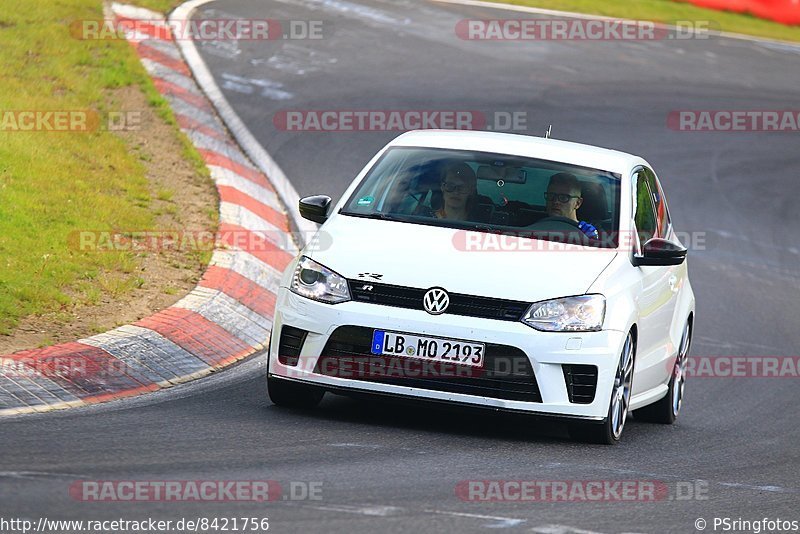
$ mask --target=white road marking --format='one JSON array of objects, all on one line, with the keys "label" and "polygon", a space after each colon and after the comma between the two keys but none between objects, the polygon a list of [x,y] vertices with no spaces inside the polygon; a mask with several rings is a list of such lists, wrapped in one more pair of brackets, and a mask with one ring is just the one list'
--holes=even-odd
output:
[{"label": "white road marking", "polygon": [[84,475],[69,473],[56,473],[40,471],[0,471],[0,478],[34,479],[43,477],[62,478],[84,478],[88,476]]},{"label": "white road marking", "polygon": [[[639,470],[612,468],[605,468],[595,465],[591,466],[572,463],[551,462],[546,464],[540,464],[538,467],[546,469],[559,469],[563,468],[584,470],[583,471],[594,469],[605,472],[628,476],[632,475],[640,477],[645,477],[665,481],[669,479],[680,481],[686,481],[685,477],[678,474],[668,474],[649,472]],[[800,488],[789,488],[773,485],[757,485],[729,482],[723,482],[706,479],[691,479],[692,482],[704,482],[721,486],[760,491],[767,491],[777,493],[800,493]]]},{"label": "white road marking", "polygon": [[771,492],[776,493],[798,493],[798,490],[791,489],[778,486],[770,485],[763,485],[765,486],[739,483],[719,482],[718,484],[722,486],[737,488],[750,489],[761,491]]},{"label": "white road marking", "polygon": [[727,349],[731,349],[748,347],[771,351],[777,354],[778,353],[783,352],[780,348],[769,345],[738,341],[733,342],[720,340],[700,335],[695,335],[693,340],[702,344]]},{"label": "white road marking", "polygon": [[[530,531],[540,534],[603,534],[603,533],[570,526],[564,525],[551,524],[535,527]],[[638,534],[636,533],[620,533],[623,534]]]},{"label": "white road marking", "polygon": [[477,514],[439,510],[426,510],[426,512],[437,514],[447,515],[461,517],[480,519],[495,521],[496,523],[484,525],[488,528],[507,528],[516,526],[526,522],[526,519],[510,518],[506,517]]},{"label": "white road marking", "polygon": [[534,527],[531,531],[540,534],[604,534],[602,533],[564,525],[554,525],[546,525]]},{"label": "white road marking", "polygon": [[361,506],[345,505],[335,505],[307,505],[307,507],[325,511],[332,511],[355,514],[370,516],[374,516],[385,517],[395,515],[405,511],[403,508],[384,505]]}]

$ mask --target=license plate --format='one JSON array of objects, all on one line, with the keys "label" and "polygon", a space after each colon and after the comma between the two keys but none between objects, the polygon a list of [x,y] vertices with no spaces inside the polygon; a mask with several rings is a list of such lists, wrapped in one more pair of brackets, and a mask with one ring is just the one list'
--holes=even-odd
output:
[{"label": "license plate", "polygon": [[400,356],[431,361],[448,362],[477,367],[483,367],[485,348],[485,344],[441,338],[415,335],[379,330],[374,330],[371,350],[372,354],[379,355]]}]

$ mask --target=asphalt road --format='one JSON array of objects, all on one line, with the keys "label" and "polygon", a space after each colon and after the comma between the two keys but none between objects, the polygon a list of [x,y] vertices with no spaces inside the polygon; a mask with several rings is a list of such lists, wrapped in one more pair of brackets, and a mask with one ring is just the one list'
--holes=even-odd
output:
[{"label": "asphalt road", "polygon": [[[547,533],[695,532],[695,519],[720,517],[800,519],[800,453],[799,378],[693,378],[687,385],[687,398],[679,422],[670,428],[630,421],[618,447],[590,446],[569,441],[562,425],[512,417],[327,397],[316,412],[296,412],[272,406],[266,398],[261,358],[206,379],[142,398],[63,413],[22,417],[0,423],[0,506],[3,517],[78,519],[268,516],[271,532],[472,531],[496,528]],[[668,112],[683,109],[800,109],[800,54],[797,49],[722,38],[636,42],[477,42],[458,39],[453,31],[458,20],[525,16],[493,10],[420,1],[338,0],[261,1],[220,0],[201,8],[198,18],[242,17],[324,21],[324,40],[207,43],[199,49],[234,108],[303,194],[324,193],[337,197],[370,156],[398,132],[286,132],[276,128],[272,118],[281,111],[312,109],[448,109],[527,112],[527,134],[540,134],[552,123],[554,136],[640,154],[653,164],[665,187],[676,228],[706,237],[690,254],[690,273],[698,304],[693,356],[797,356],[800,338],[797,304],[800,300],[800,242],[795,194],[800,170],[799,133],[687,133],[667,128]],[[206,503],[90,503],[70,498],[69,488],[76,480],[166,480],[267,479],[282,482],[322,482],[322,500]],[[551,480],[655,480],[676,488],[700,490],[701,498],[638,502],[479,503],[461,501],[454,490],[459,481],[476,479]]]}]

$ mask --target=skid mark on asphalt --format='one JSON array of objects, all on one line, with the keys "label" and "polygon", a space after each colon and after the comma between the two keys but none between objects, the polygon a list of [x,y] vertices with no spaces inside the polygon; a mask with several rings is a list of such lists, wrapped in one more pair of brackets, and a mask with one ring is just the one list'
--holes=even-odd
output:
[{"label": "skid mark on asphalt", "polygon": [[240,56],[242,52],[238,45],[237,41],[233,40],[229,41],[213,40],[201,41],[200,45],[202,49],[210,54],[227,59],[236,59]]},{"label": "skid mark on asphalt", "polygon": [[277,1],[294,5],[301,5],[311,10],[316,9],[321,9],[338,13],[344,16],[346,16],[364,21],[393,26],[402,25],[408,25],[412,22],[409,17],[399,18],[395,17],[384,11],[358,4],[342,0],[277,0]]},{"label": "skid mark on asphalt", "polygon": [[310,73],[328,70],[329,66],[338,64],[338,59],[327,53],[309,47],[287,43],[282,46],[280,53],[276,53],[268,58],[254,58],[250,59],[250,64],[254,66],[265,65],[278,71],[285,72],[294,75],[301,76]]},{"label": "skid mark on asphalt", "polygon": [[[199,40],[198,42],[201,48],[211,54],[220,57],[228,59],[237,59],[242,53],[237,39],[231,39],[227,40]],[[211,8],[202,10],[200,16],[196,17],[199,21],[206,20],[242,20],[242,17],[225,11]]]},{"label": "skid mark on asphalt", "polygon": [[283,90],[283,84],[265,79],[246,78],[228,73],[222,73],[223,82],[222,89],[238,92],[244,94],[254,94],[260,90],[260,96],[274,100],[286,100],[291,99],[295,96],[290,92]]}]

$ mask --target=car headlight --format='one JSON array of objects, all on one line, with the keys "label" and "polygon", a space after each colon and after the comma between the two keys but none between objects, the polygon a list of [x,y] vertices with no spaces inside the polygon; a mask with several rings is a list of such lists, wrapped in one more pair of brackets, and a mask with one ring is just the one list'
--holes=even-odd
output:
[{"label": "car headlight", "polygon": [[290,290],[299,295],[312,299],[332,304],[338,303],[350,300],[350,295],[346,279],[333,271],[307,257],[303,256],[298,263],[293,275],[290,286]]},{"label": "car headlight", "polygon": [[532,304],[522,318],[522,322],[538,330],[547,331],[567,331],[571,332],[594,331],[599,331],[603,323],[605,312],[605,296],[595,294],[569,297],[543,301]]}]

